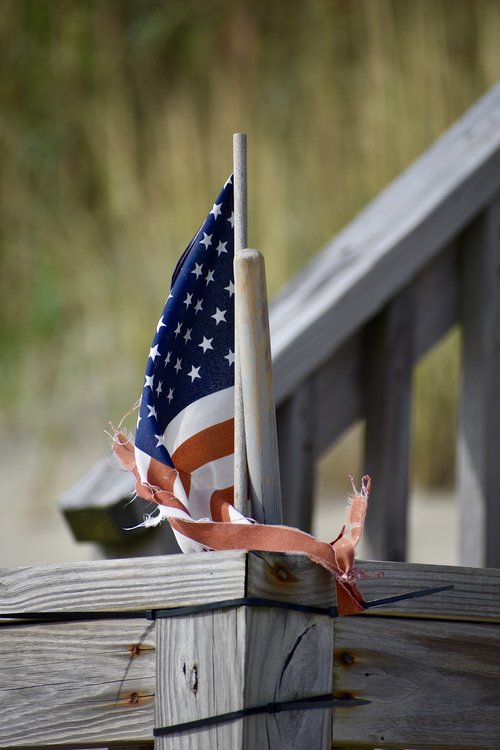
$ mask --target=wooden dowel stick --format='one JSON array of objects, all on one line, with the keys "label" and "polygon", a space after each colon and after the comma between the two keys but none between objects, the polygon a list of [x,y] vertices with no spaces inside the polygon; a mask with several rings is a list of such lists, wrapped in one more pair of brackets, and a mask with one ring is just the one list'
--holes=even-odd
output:
[{"label": "wooden dowel stick", "polygon": [[[241,379],[240,356],[238,325],[235,319],[235,428],[234,447],[235,451],[234,468],[234,502],[236,509],[245,515],[249,514],[250,510],[248,506],[248,480],[243,406]],[[246,133],[235,133],[233,137],[233,169],[234,191],[234,242],[235,258],[247,246],[247,144]],[[239,292],[235,278],[235,300],[238,299]]]},{"label": "wooden dowel stick", "polygon": [[260,523],[282,524],[282,515],[275,405],[272,384],[272,368],[264,258],[257,250],[245,249],[235,256],[235,285],[237,292],[235,304],[235,318],[238,335],[245,435],[252,517]]}]

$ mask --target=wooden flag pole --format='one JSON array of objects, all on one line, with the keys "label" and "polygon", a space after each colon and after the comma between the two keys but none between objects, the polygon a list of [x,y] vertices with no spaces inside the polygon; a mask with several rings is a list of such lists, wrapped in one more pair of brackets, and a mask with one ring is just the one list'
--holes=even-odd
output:
[{"label": "wooden flag pole", "polygon": [[269,524],[282,524],[282,511],[275,407],[272,384],[272,368],[266,283],[264,258],[258,250],[244,249],[235,256],[235,324],[238,338],[239,358],[243,403],[245,436],[251,503],[251,515],[257,522]]},{"label": "wooden flag pole", "polygon": [[[235,307],[235,507],[245,515],[250,515],[261,523],[282,524],[281,498],[275,410],[272,386],[272,371],[264,258],[258,251],[247,249],[247,140],[245,134],[239,133],[233,136],[234,181]],[[250,508],[247,498],[250,493]]]},{"label": "wooden flag pole", "polygon": [[[246,516],[251,512],[248,506],[248,481],[244,418],[240,360],[240,340],[236,315],[237,301],[240,295],[235,278],[235,425],[234,448],[235,453],[234,466],[234,504],[237,510]],[[234,133],[233,138],[233,170],[234,192],[234,242],[235,260],[247,244],[247,139],[245,133]]]}]

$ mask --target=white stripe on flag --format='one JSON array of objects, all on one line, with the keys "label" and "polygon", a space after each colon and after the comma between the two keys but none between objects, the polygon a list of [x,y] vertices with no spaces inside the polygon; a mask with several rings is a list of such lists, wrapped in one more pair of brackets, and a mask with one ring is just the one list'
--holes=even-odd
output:
[{"label": "white stripe on flag", "polygon": [[210,501],[212,493],[218,489],[223,489],[233,486],[234,474],[234,456],[230,455],[208,463],[196,470],[191,475],[191,484],[189,494],[189,511],[194,519],[207,518],[211,517]]},{"label": "white stripe on flag", "polygon": [[184,442],[199,432],[214,425],[228,420],[234,417],[234,385],[201,398],[191,403],[184,409],[169,423],[163,435],[164,444],[170,455]]}]

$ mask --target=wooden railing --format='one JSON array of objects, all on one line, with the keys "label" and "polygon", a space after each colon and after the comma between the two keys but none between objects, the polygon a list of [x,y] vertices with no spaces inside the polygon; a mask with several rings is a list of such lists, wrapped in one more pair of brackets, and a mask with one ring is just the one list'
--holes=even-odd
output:
[{"label": "wooden railing", "polygon": [[[366,419],[365,468],[375,479],[366,532],[373,556],[380,559],[405,560],[406,542],[412,371],[416,361],[456,323],[462,326],[463,349],[461,367],[460,413],[457,440],[457,490],[460,519],[460,562],[475,566],[500,566],[500,545],[495,541],[500,527],[500,456],[496,453],[500,432],[500,85],[495,87],[433,146],[375,200],[310,263],[273,302],[270,313],[281,472],[285,523],[309,529],[314,498],[315,462],[355,420]],[[117,552],[127,521],[123,512],[141,513],[140,507],[124,511],[123,496],[103,463],[90,477],[64,497],[61,505],[77,537],[102,541]],[[107,500],[99,492],[99,482],[107,487]],[[101,519],[100,536],[95,532],[97,516]]]}]

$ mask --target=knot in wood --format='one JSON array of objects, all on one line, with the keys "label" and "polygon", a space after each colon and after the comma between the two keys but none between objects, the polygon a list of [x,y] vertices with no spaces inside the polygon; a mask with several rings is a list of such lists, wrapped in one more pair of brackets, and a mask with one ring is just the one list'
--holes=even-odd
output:
[{"label": "knot in wood", "polygon": [[341,655],[341,659],[344,664],[349,666],[353,664],[355,660],[355,659],[354,655],[346,651],[343,651]]},{"label": "knot in wood", "polygon": [[288,579],[288,571],[283,567],[279,567],[276,572],[277,576],[280,580],[285,581]]}]

